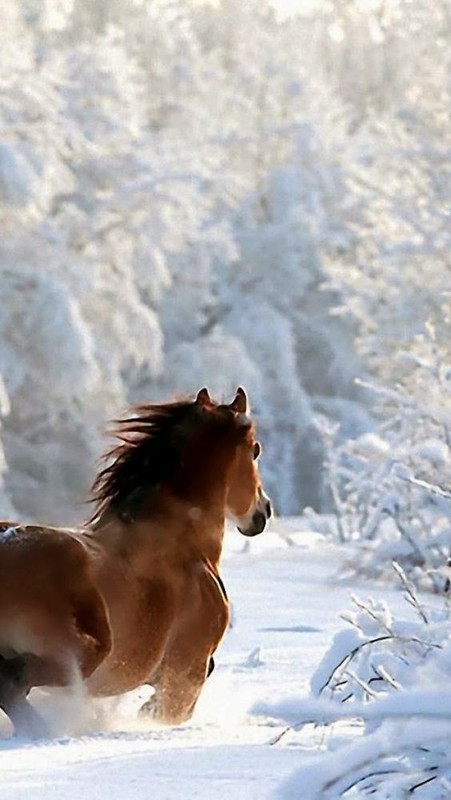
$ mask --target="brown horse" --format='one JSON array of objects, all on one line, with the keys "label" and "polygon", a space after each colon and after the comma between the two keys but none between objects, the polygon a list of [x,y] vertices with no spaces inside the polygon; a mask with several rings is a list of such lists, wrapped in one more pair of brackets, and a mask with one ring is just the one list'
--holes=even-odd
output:
[{"label": "brown horse", "polygon": [[263,492],[256,463],[261,448],[254,438],[254,426],[247,414],[247,397],[241,388],[230,406],[214,403],[204,388],[195,400],[137,407],[128,418],[118,422],[116,435],[121,442],[106,454],[107,464],[93,483],[94,512],[86,525],[76,530],[7,523],[0,524],[0,704],[17,730],[39,735],[43,730],[40,719],[27,698],[30,689],[39,686],[70,686],[79,675],[92,696],[117,695],[149,682],[156,690],[146,709],[156,720],[173,725],[189,719],[202,687],[213,666],[212,656],[223,636],[229,621],[229,605],[218,571],[226,516],[233,519],[242,535],[253,536],[262,532],[272,508]]}]

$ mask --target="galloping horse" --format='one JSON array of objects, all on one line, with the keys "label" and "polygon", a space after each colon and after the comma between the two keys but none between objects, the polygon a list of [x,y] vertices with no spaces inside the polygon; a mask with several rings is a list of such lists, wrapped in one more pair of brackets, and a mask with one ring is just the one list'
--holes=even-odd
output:
[{"label": "galloping horse", "polygon": [[213,666],[212,656],[226,631],[230,609],[218,570],[226,516],[232,519],[245,537],[262,533],[271,512],[270,501],[263,492],[256,463],[261,448],[254,438],[254,426],[247,413],[247,397],[241,387],[230,405],[215,403],[203,388],[194,400],[135,407],[129,417],[119,421],[115,433],[120,442],[104,456],[107,462],[94,481],[92,495],[95,510],[86,525],[78,529],[53,528],[4,522],[0,524],[0,707],[8,715],[17,732],[43,733],[42,721],[26,697],[34,686],[69,686],[80,676],[92,696],[114,696],[149,682],[156,690],[147,709],[160,723],[177,724],[190,718],[202,687]]}]

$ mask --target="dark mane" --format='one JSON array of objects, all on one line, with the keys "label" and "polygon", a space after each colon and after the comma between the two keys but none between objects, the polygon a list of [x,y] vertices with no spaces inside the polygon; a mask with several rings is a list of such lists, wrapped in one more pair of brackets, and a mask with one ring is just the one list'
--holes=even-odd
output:
[{"label": "dark mane", "polygon": [[106,453],[102,460],[109,462],[97,475],[92,486],[90,500],[96,504],[88,523],[95,523],[106,512],[111,511],[124,520],[132,520],[138,516],[143,500],[153,488],[169,480],[180,464],[180,454],[187,439],[199,425],[203,415],[202,410],[196,402],[187,400],[169,403],[137,406],[131,409],[128,417],[116,421],[116,428],[111,432],[120,442]]}]

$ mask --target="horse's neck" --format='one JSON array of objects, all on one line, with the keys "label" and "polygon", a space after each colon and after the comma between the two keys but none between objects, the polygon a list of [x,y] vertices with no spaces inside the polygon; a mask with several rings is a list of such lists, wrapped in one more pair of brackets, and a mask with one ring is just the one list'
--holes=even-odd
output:
[{"label": "horse's neck", "polygon": [[175,495],[193,506],[209,509],[221,509],[223,513],[226,501],[230,470],[235,456],[235,446],[227,441],[212,442],[208,440],[196,443],[192,450],[188,449],[183,459],[183,464],[171,481],[171,486]]},{"label": "horse's neck", "polygon": [[195,458],[187,458],[183,467],[169,484],[153,490],[148,500],[143,502],[137,519],[129,522],[123,521],[109,511],[95,523],[92,535],[102,542],[104,548],[136,557],[139,552],[145,560],[146,553],[174,561],[207,560],[215,567],[220,557],[224,532],[228,474],[234,450],[229,446],[216,449],[212,454],[211,447],[203,453],[196,452]]},{"label": "horse's neck", "polygon": [[199,497],[194,500],[177,499],[164,492],[160,498],[153,498],[151,511],[134,521],[126,522],[111,514],[104,517],[89,532],[89,537],[95,541],[107,552],[125,557],[131,562],[145,562],[147,558],[183,563],[204,560],[216,567],[221,556],[225,522],[223,506],[199,503]]}]

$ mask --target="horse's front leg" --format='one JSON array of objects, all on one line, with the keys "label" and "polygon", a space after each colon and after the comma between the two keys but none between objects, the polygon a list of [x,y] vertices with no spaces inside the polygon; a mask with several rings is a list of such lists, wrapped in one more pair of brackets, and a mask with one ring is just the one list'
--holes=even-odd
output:
[{"label": "horse's front leg", "polygon": [[187,604],[178,621],[176,629],[169,638],[168,645],[156,673],[148,682],[156,689],[150,701],[143,706],[142,713],[146,713],[154,719],[165,724],[179,724],[189,719],[193,712],[204,683],[214,668],[213,654],[220,643],[229,622],[229,609],[227,600],[222,590],[218,590],[217,584],[208,579],[198,589],[199,593],[186,598]]},{"label": "horse's front leg", "polygon": [[167,725],[178,725],[190,719],[204,684],[214,667],[213,658],[210,653],[197,653],[195,657],[191,656],[190,664],[180,662],[180,650],[177,654],[169,653],[161,665],[157,675],[152,681],[155,691],[151,699],[140,708],[140,715]]},{"label": "horse's front leg", "polygon": [[150,701],[143,706],[142,713],[146,713],[154,719],[165,724],[179,724],[189,719],[193,712],[204,683],[214,668],[213,654],[216,650],[229,624],[229,605],[223,582],[209,565],[198,561],[186,586],[180,606],[175,614],[172,629],[168,635],[167,644],[156,673],[149,677],[149,682],[156,690]]}]

